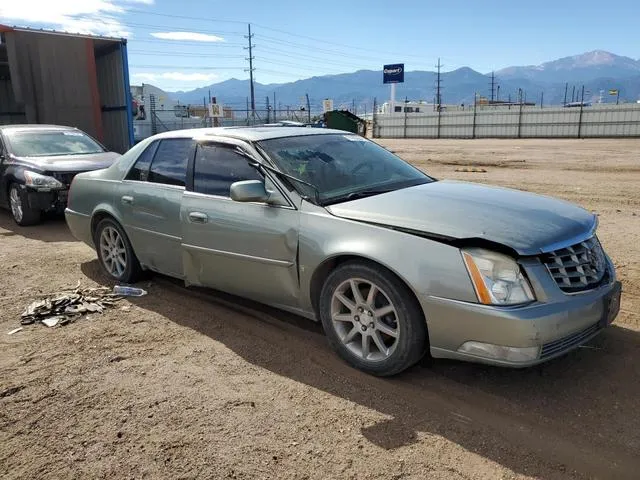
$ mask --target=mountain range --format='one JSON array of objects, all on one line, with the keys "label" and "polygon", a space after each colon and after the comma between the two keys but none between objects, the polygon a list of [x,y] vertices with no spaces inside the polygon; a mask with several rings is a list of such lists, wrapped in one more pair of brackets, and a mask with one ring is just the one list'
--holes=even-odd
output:
[{"label": "mountain range", "polygon": [[[601,50],[596,50],[582,54],[563,58],[537,65],[508,67],[494,72],[495,78],[494,98],[516,101],[521,88],[527,101],[535,101],[538,105],[543,97],[543,104],[562,104],[567,90],[567,101],[578,100],[583,84],[585,89],[585,100],[596,101],[604,90],[603,101],[608,102],[616,100],[608,95],[610,89],[619,89],[620,101],[635,102],[640,96],[640,61]],[[305,94],[309,95],[312,110],[319,109],[324,98],[333,98],[335,108],[350,107],[355,102],[360,112],[364,103],[370,108],[375,97],[380,103],[389,99],[389,86],[382,84],[382,71],[360,70],[352,73],[318,76],[283,84],[254,84],[256,109],[264,109],[267,95],[272,105],[274,92],[279,109],[289,107],[297,109],[305,103]],[[472,104],[475,94],[491,98],[491,73],[484,74],[467,67],[441,74],[442,104]],[[170,92],[170,96],[182,103],[202,104],[203,97],[216,96],[219,103],[238,109],[245,109],[249,88],[249,80],[232,79],[189,91]],[[405,82],[397,86],[396,100],[422,100],[431,103],[435,98],[436,71],[407,71],[405,75]]]}]

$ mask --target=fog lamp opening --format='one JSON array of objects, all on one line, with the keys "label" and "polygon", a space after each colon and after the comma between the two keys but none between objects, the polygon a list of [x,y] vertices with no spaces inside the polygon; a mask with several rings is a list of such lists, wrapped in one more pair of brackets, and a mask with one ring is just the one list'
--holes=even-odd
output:
[{"label": "fog lamp opening", "polygon": [[535,360],[539,357],[540,350],[540,346],[526,347],[513,347],[503,346],[480,342],[472,341],[468,341],[459,347],[458,352],[485,358],[516,362],[523,362]]}]

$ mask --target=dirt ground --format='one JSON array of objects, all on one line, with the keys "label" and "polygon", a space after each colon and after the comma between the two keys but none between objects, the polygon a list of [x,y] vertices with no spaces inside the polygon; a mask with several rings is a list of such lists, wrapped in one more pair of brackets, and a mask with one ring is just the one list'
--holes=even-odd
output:
[{"label": "dirt ground", "polygon": [[[7,332],[19,326],[19,313],[38,295],[72,287],[79,279],[84,286],[108,285],[91,249],[72,238],[61,218],[33,228],[16,228],[7,212],[0,212],[0,469],[0,477],[9,479],[66,478],[406,479],[637,478],[640,467],[640,263],[640,140],[521,140],[429,141],[388,140],[380,142],[436,177],[484,182],[558,196],[578,203],[600,214],[599,236],[616,263],[624,288],[622,310],[615,324],[587,346],[543,366],[519,371],[445,361],[425,362],[396,377],[380,380],[345,366],[329,348],[319,326],[310,321],[230,297],[186,288],[158,275],[139,284],[150,292],[147,296],[123,302],[117,308],[64,327],[28,326],[10,337]],[[487,172],[456,172],[459,168],[475,166]]]}]

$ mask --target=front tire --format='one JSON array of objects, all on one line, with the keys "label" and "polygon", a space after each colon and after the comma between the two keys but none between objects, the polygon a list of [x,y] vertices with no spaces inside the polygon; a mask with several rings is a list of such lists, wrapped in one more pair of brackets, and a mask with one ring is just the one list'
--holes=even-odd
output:
[{"label": "front tire", "polygon": [[9,200],[12,216],[16,224],[23,226],[30,226],[39,223],[41,219],[41,211],[30,207],[26,193],[26,190],[16,183],[10,185],[9,194]]},{"label": "front tire", "polygon": [[406,286],[388,270],[378,265],[362,262],[350,262],[339,266],[328,277],[324,284],[320,295],[319,312],[322,323],[330,344],[343,360],[356,368],[377,376],[388,376],[396,374],[417,363],[427,350],[427,328],[420,306]]},{"label": "front tire", "polygon": [[142,269],[126,234],[120,225],[116,221],[109,218],[105,218],[99,222],[96,228],[94,240],[99,260],[104,271],[113,279],[119,282],[132,283],[139,279]]}]

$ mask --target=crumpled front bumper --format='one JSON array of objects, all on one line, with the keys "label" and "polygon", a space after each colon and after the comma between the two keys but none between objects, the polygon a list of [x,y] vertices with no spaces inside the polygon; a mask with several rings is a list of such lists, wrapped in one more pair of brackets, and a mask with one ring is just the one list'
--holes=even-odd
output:
[{"label": "crumpled front bumper", "polygon": [[61,190],[39,191],[27,188],[27,199],[29,206],[33,209],[39,210],[47,212],[52,211],[59,213],[63,213],[67,204],[68,190]]},{"label": "crumpled front bumper", "polygon": [[[616,280],[613,264],[609,261],[609,280],[596,289],[586,292],[568,295],[563,293],[543,270],[535,272],[539,278],[544,278],[544,290],[549,293],[548,297],[528,305],[517,307],[496,307],[430,296],[421,299],[426,315],[429,332],[432,357],[456,359],[502,366],[525,367],[541,363],[560,356],[585,343],[611,324],[619,310],[621,284]],[[478,342],[497,346],[522,348],[539,347],[536,358],[518,361],[475,355],[459,351],[464,342]]]}]

